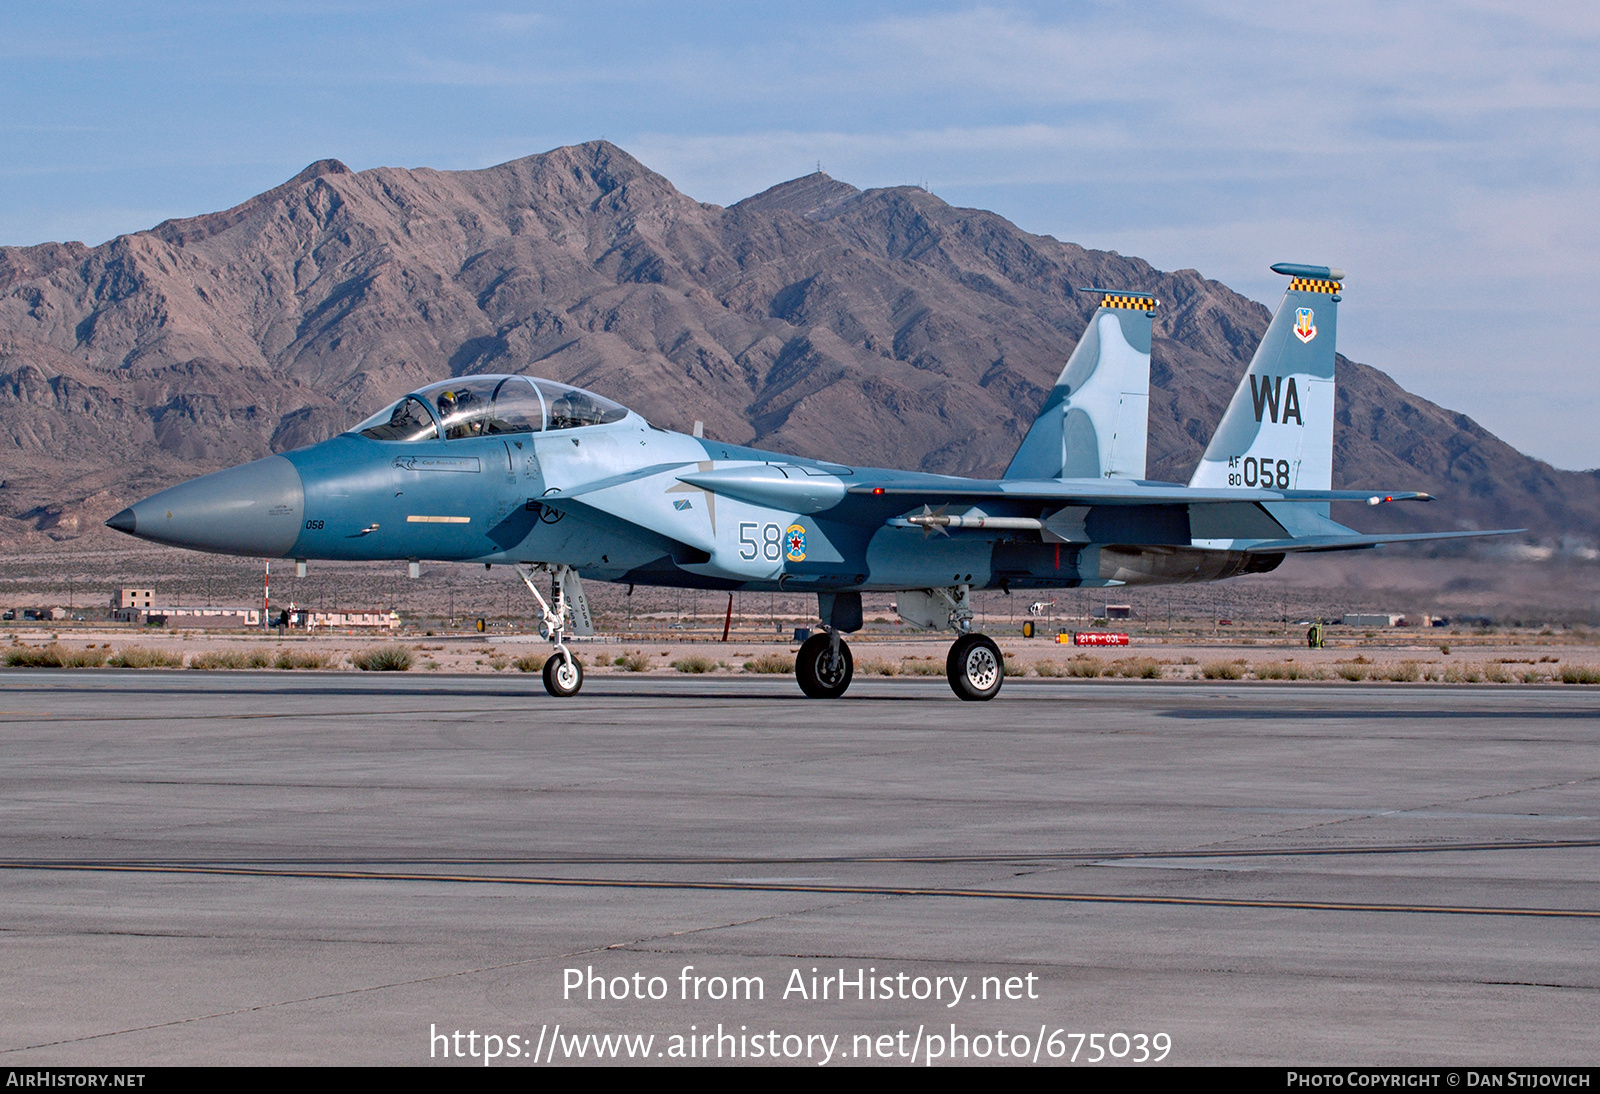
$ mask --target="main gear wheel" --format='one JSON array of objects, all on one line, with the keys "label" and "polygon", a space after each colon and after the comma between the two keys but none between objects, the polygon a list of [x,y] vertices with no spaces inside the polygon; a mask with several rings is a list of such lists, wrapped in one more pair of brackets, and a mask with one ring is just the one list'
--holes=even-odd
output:
[{"label": "main gear wheel", "polygon": [[844,694],[853,677],[853,660],[848,644],[839,639],[835,654],[833,637],[828,632],[812,636],[802,644],[796,662],[796,678],[803,692],[810,698],[837,698]]},{"label": "main gear wheel", "polygon": [[987,701],[999,693],[1004,677],[1003,655],[996,644],[987,636],[980,634],[967,634],[957,639],[950,649],[947,658],[947,675],[951,688],[959,698],[969,701]]}]

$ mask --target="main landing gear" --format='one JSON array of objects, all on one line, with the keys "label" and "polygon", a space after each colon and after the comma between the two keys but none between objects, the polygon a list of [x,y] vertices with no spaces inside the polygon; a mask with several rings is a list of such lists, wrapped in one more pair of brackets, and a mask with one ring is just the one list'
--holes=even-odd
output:
[{"label": "main landing gear", "polygon": [[999,693],[1004,677],[1003,657],[997,645],[984,634],[968,633],[959,637],[951,647],[947,656],[946,673],[951,688],[960,699],[970,701],[987,701]]},{"label": "main landing gear", "polygon": [[810,698],[837,698],[843,695],[853,678],[853,659],[848,645],[837,630],[831,630],[810,637],[802,644],[796,660],[796,678],[803,692]]},{"label": "main landing gear", "polygon": [[[577,694],[583,684],[583,667],[566,646],[564,636],[569,618],[575,635],[593,635],[592,620],[577,572],[566,565],[518,563],[516,570],[536,600],[539,610],[538,633],[552,642],[554,653],[544,664],[542,674],[544,686],[551,696],[563,698]],[[540,592],[534,578],[540,572],[551,575],[553,607]]]},{"label": "main landing gear", "polygon": [[[972,616],[968,585],[947,589],[913,590],[900,594],[900,614],[909,621],[925,627],[948,626],[959,633],[946,658],[946,675],[953,692],[963,701],[986,701],[998,695],[1004,680],[1004,659],[999,647],[987,636],[971,632]],[[853,658],[841,632],[861,629],[860,599],[858,593],[820,594],[819,609],[826,629],[803,642],[796,659],[796,678],[803,692],[810,698],[837,698],[843,695],[853,678]]]}]

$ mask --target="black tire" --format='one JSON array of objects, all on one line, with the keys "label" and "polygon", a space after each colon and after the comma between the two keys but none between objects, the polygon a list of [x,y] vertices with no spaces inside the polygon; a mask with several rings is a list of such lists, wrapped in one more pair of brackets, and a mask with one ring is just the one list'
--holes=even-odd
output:
[{"label": "black tire", "polygon": [[823,633],[807,639],[801,646],[796,662],[796,678],[803,692],[810,698],[839,698],[846,691],[853,677],[853,659],[847,643],[840,641],[837,663],[832,656],[830,635]]},{"label": "black tire", "polygon": [[947,657],[947,678],[954,693],[964,701],[987,701],[999,694],[1004,678],[1003,657],[997,645],[985,635],[969,634],[961,637],[953,644]]},{"label": "black tire", "polygon": [[545,663],[542,674],[545,688],[552,697],[565,698],[577,694],[581,688],[583,680],[583,668],[576,658],[572,659],[568,669],[568,662],[558,653],[549,658]]}]

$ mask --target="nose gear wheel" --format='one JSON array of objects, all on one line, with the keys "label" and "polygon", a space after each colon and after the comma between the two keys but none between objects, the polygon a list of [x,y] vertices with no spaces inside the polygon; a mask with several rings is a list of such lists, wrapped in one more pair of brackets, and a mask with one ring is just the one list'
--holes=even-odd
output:
[{"label": "nose gear wheel", "polygon": [[555,697],[569,697],[576,694],[581,688],[583,680],[582,664],[562,651],[552,655],[546,662],[543,668],[543,683],[548,693]]}]

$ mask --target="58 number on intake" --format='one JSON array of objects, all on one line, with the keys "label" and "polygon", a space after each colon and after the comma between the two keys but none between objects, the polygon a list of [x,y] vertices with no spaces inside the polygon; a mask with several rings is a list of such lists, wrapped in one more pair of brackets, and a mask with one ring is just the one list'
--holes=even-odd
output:
[{"label": "58 number on intake", "polygon": [[[783,554],[782,542],[783,530],[778,524],[769,523],[761,526],[754,522],[741,522],[739,526],[739,557],[749,562],[761,558],[774,562],[780,560]],[[754,536],[759,528],[761,536],[759,544]]]}]

